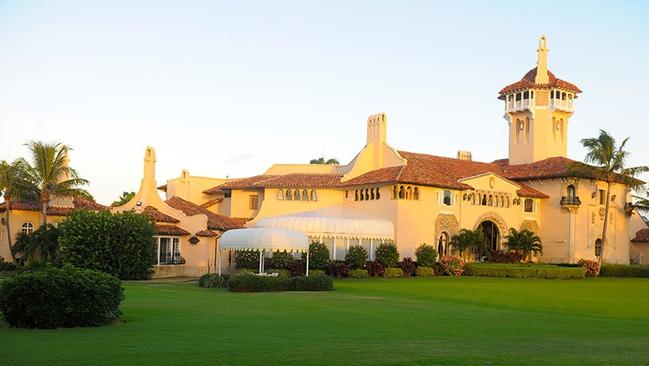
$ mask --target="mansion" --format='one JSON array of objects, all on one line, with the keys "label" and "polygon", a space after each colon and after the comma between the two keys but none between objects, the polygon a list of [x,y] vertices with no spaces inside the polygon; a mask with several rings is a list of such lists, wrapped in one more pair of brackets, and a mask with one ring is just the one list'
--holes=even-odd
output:
[{"label": "mansion", "polygon": [[[453,254],[449,239],[463,229],[481,229],[494,249],[505,249],[505,238],[510,228],[531,230],[542,238],[543,253],[534,260],[551,263],[570,262],[602,256],[606,262],[629,263],[631,257],[640,262],[649,261],[649,241],[632,240],[638,231],[647,228],[641,216],[630,208],[630,189],[622,183],[612,184],[610,217],[604,217],[606,183],[591,174],[570,169],[575,162],[567,157],[568,130],[577,99],[581,91],[576,85],[556,77],[548,68],[548,50],[546,38],[540,37],[537,65],[517,81],[502,88],[497,97],[503,102],[509,140],[508,158],[489,162],[473,161],[470,152],[459,151],[454,158],[399,150],[388,143],[386,113],[368,116],[366,144],[347,165],[305,164],[275,164],[259,175],[236,179],[197,177],[184,170],[179,176],[158,187],[155,180],[156,151],[151,147],[146,148],[144,159],[144,174],[139,191],[132,200],[123,206],[110,208],[115,211],[134,210],[147,215],[156,222],[158,253],[156,276],[197,275],[215,267],[218,258],[225,269],[232,269],[232,258],[226,254],[219,256],[219,238],[225,231],[242,228],[287,229],[302,232],[311,240],[321,241],[328,246],[333,259],[343,259],[350,245],[363,245],[372,259],[378,243],[395,242],[402,257],[415,257],[415,249],[423,243],[433,244],[441,254]],[[608,244],[601,253],[602,224],[608,219]],[[20,219],[12,219],[14,225],[23,225]]]}]

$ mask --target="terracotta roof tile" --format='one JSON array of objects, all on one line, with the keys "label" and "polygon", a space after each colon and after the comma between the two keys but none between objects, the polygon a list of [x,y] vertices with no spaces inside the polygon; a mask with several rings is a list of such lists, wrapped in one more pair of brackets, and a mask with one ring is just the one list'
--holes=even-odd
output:
[{"label": "terracotta roof tile", "polygon": [[208,208],[214,205],[223,201],[223,198],[217,198],[206,201],[200,205],[200,206],[204,208]]},{"label": "terracotta roof tile", "polygon": [[521,187],[521,189],[517,190],[517,192],[518,196],[522,197],[535,198],[549,198],[549,196],[544,193],[524,184],[523,184],[519,182],[518,183]]},{"label": "terracotta roof tile", "polygon": [[223,194],[224,192],[220,185],[218,186],[216,186],[203,191],[201,192],[205,194],[212,195]]},{"label": "terracotta roof tile", "polygon": [[187,231],[175,225],[165,224],[155,224],[155,233],[159,235],[183,236],[189,235],[191,234]]},{"label": "terracotta roof tile", "polygon": [[281,175],[259,181],[253,184],[255,187],[288,188],[307,188],[330,187],[335,187],[340,183],[341,175],[335,174],[322,174],[300,173]]},{"label": "terracotta roof tile", "polygon": [[[49,206],[47,209],[47,214],[51,216],[67,216],[72,211],[76,209],[82,209],[94,211],[105,211],[109,209],[108,207],[91,201],[86,199],[78,198],[74,198],[73,203],[74,207]],[[41,211],[40,205],[36,203],[24,201],[12,201],[11,206],[11,210],[37,211]],[[0,212],[5,212],[7,204],[4,201],[0,206]]]},{"label": "terracotta roof tile", "polygon": [[143,214],[148,217],[153,221],[155,222],[174,223],[179,223],[180,221],[179,220],[172,217],[161,212],[157,209],[151,206],[146,206],[142,213]]},{"label": "terracotta roof tile", "polygon": [[544,89],[553,88],[558,88],[580,93],[582,92],[577,86],[569,82],[557,78],[553,73],[548,70],[549,84],[535,84],[535,80],[537,72],[537,68],[535,67],[525,74],[521,80],[506,86],[499,92],[501,100],[504,94],[530,88],[540,88]]},{"label": "terracotta roof tile", "polygon": [[219,235],[213,231],[209,230],[203,230],[201,231],[200,231],[195,234],[196,236],[207,237],[215,237]]},{"label": "terracotta roof tile", "polygon": [[200,214],[206,215],[208,219],[207,227],[211,230],[226,230],[240,228],[242,227],[240,225],[226,216],[216,214],[200,206],[193,203],[177,197],[173,197],[165,202],[172,207],[182,211],[189,216]]},{"label": "terracotta roof tile", "polygon": [[632,242],[649,242],[649,229],[647,229],[645,228],[638,231],[635,236],[631,241]]},{"label": "terracotta roof tile", "polygon": [[242,227],[244,227],[247,222],[252,220],[254,218],[240,217],[230,217],[228,218]]},{"label": "terracotta roof tile", "polygon": [[216,188],[221,189],[237,189],[256,188],[255,184],[261,181],[275,177],[275,175],[258,175],[254,176],[245,178],[235,179],[222,184],[216,187],[211,188],[203,192],[205,193],[211,191]]}]

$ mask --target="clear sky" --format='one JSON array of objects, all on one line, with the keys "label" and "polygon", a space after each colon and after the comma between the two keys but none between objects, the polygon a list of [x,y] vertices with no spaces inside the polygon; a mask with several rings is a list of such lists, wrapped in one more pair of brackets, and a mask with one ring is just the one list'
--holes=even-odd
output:
[{"label": "clear sky", "polygon": [[145,146],[157,148],[157,179],[160,184],[188,169],[192,175],[237,177],[262,173],[271,163],[304,163],[323,154],[346,163],[364,146],[366,116],[380,111],[388,114],[388,142],[399,149],[454,157],[457,149],[471,150],[475,160],[488,161],[507,156],[507,125],[503,117],[503,103],[495,98],[500,88],[519,79],[535,65],[538,35],[548,35],[550,69],[560,78],[573,82],[583,90],[569,128],[569,157],[582,160],[584,153],[578,142],[604,128],[619,138],[630,136],[631,164],[649,164],[649,92],[649,2],[643,1],[474,1],[114,1],[0,1],[0,159],[10,160],[27,154],[23,143],[29,140],[60,141],[72,146],[71,163],[91,183],[90,190],[101,203],[109,203],[125,190],[138,190]]}]

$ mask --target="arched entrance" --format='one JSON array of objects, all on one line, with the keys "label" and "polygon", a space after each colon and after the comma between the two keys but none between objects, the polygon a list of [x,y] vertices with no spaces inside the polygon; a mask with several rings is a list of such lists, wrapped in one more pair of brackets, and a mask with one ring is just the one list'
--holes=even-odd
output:
[{"label": "arched entrance", "polygon": [[482,232],[483,236],[487,241],[490,245],[491,250],[494,251],[499,249],[500,237],[500,231],[497,224],[489,220],[484,220],[479,226],[479,228]]},{"label": "arched entrance", "polygon": [[451,251],[449,247],[449,234],[445,232],[442,232],[439,237],[438,240],[438,245],[437,249],[439,257],[440,256],[451,255]]}]

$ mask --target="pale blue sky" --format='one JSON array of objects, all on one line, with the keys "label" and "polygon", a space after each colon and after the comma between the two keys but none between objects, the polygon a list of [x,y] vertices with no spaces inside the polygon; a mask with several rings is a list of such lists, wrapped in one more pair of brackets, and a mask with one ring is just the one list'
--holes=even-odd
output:
[{"label": "pale blue sky", "polygon": [[64,142],[74,147],[72,163],[91,183],[90,190],[100,202],[109,203],[124,190],[137,190],[141,177],[143,151],[147,145],[155,146],[158,156],[157,182],[178,176],[184,167],[194,175],[239,177],[261,173],[273,162],[302,163],[323,153],[347,163],[364,144],[366,116],[381,111],[388,113],[388,142],[398,149],[451,156],[460,148],[472,151],[475,160],[488,161],[507,156],[507,126],[497,93],[504,85],[518,80],[535,64],[538,35],[545,34],[549,37],[549,67],[557,76],[577,84],[583,91],[569,129],[569,157],[582,160],[584,153],[578,141],[604,128],[620,138],[631,136],[632,164],[649,164],[649,114],[646,89],[649,84],[649,6],[643,1],[547,1],[543,2],[449,1],[258,1],[0,1],[0,159],[10,160],[27,153],[21,144],[31,139]]}]

